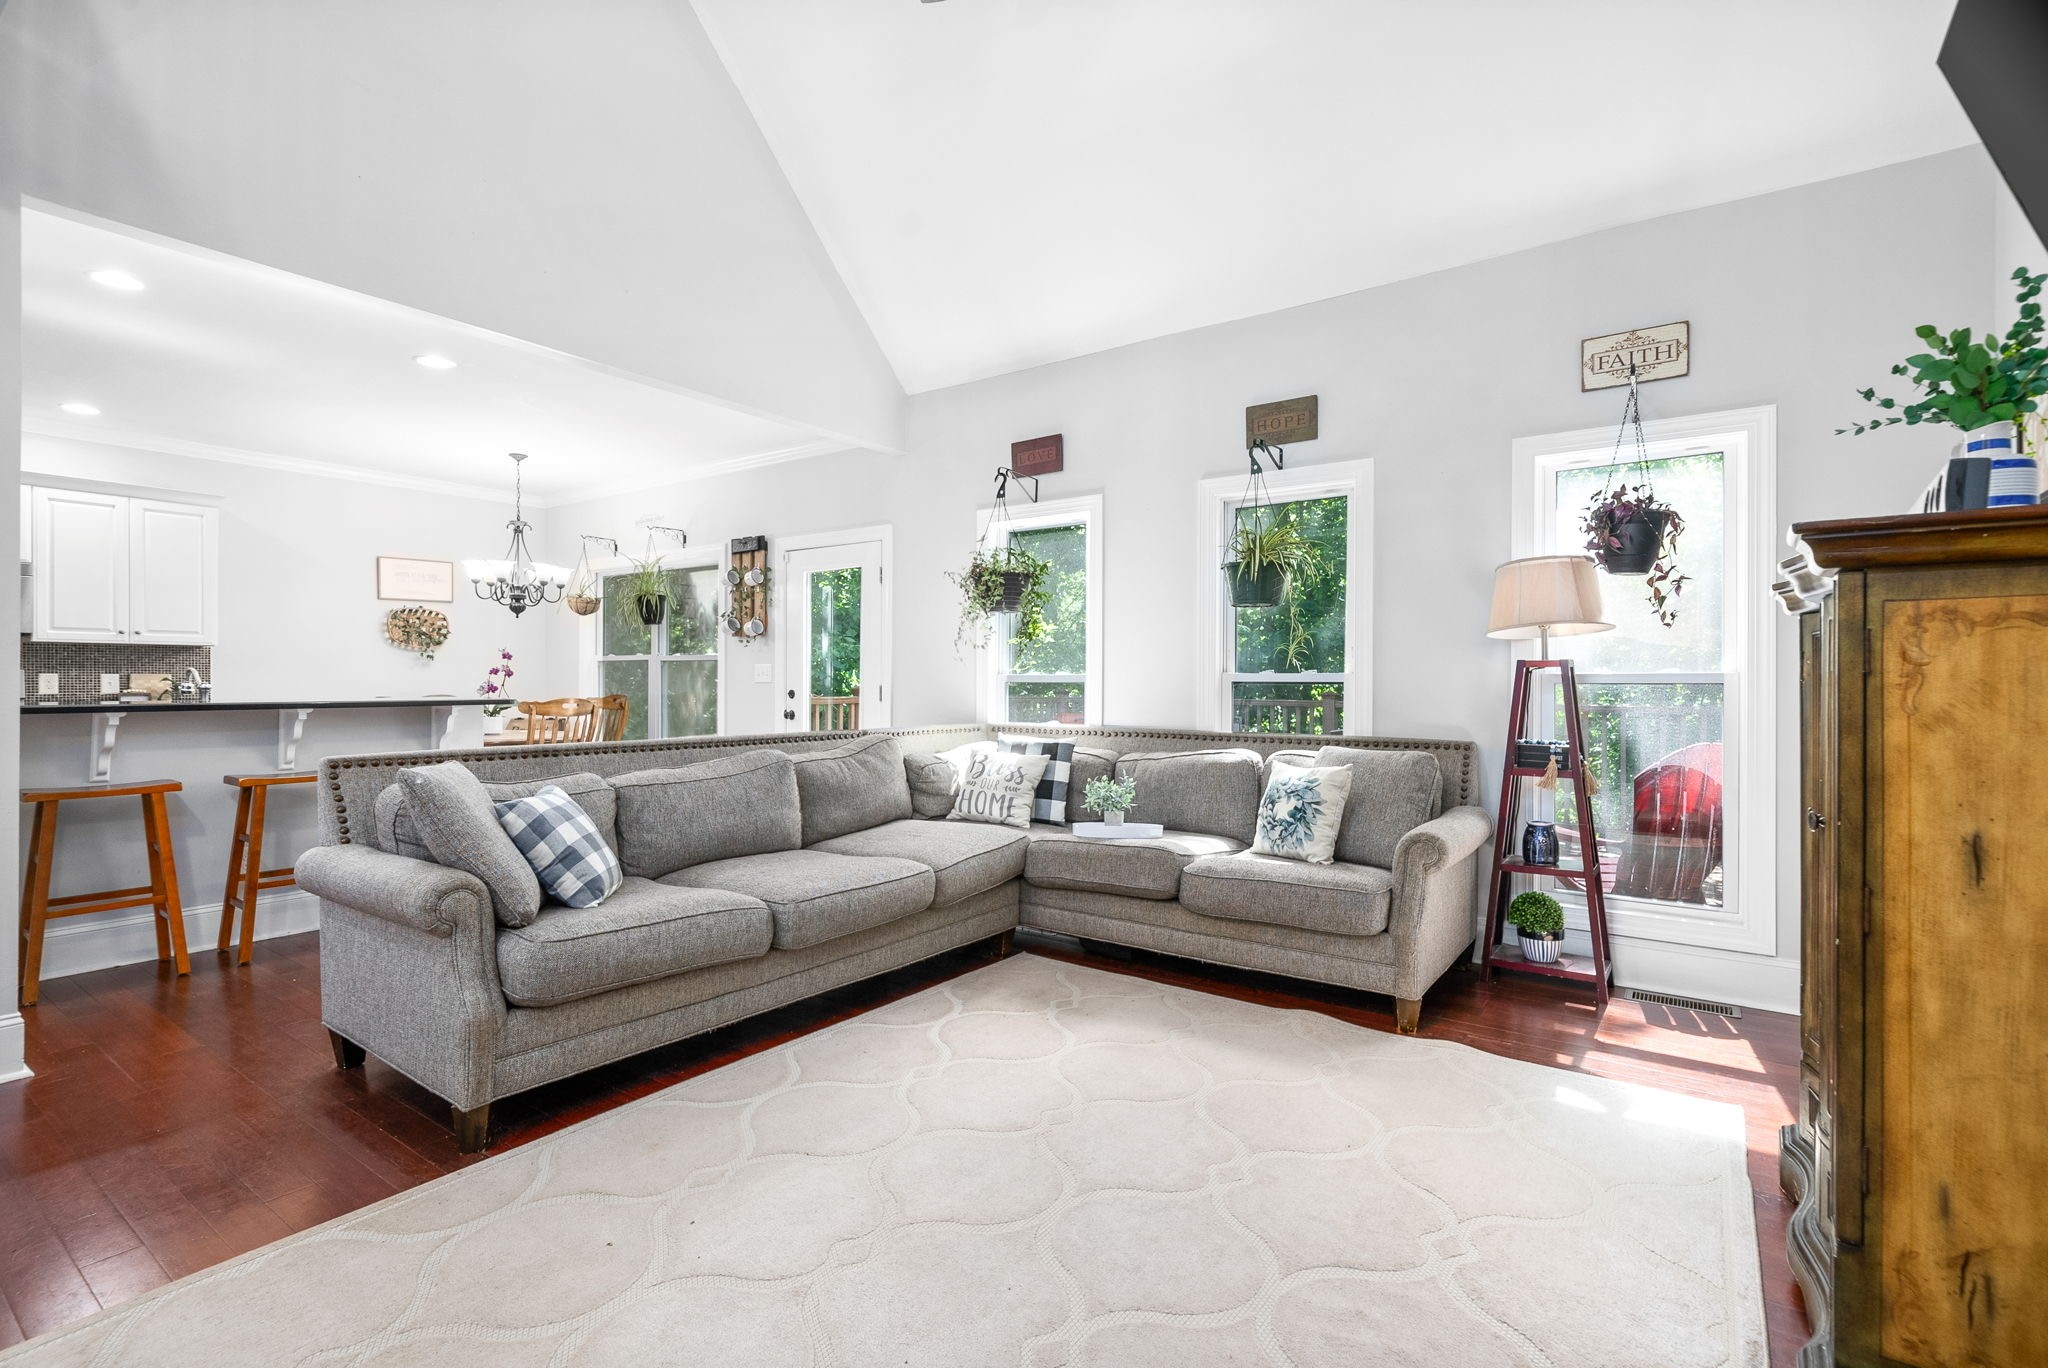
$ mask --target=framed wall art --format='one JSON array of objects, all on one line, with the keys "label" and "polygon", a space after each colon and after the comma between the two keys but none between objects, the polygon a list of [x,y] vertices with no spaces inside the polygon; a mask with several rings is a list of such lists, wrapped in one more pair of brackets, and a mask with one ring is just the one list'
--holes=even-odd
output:
[{"label": "framed wall art", "polygon": [[454,602],[455,568],[453,562],[380,555],[376,562],[377,598],[384,600],[401,600],[433,602]]}]

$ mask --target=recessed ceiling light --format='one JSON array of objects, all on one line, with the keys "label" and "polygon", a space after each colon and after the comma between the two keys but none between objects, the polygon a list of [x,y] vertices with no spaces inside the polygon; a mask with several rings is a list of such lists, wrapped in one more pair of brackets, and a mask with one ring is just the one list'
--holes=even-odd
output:
[{"label": "recessed ceiling light", "polygon": [[88,278],[99,285],[111,289],[130,292],[142,291],[147,288],[143,282],[132,274],[116,267],[91,271]]},{"label": "recessed ceiling light", "polygon": [[64,412],[78,416],[91,417],[100,415],[101,410],[92,404],[79,401],[63,403],[60,407]]},{"label": "recessed ceiling light", "polygon": [[458,363],[442,355],[430,353],[414,357],[416,364],[426,368],[438,370],[446,370],[455,368]]}]

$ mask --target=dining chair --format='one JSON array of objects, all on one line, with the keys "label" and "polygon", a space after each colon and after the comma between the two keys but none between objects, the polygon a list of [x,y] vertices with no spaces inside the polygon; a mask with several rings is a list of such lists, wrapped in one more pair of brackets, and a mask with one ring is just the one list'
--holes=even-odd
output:
[{"label": "dining chair", "polygon": [[594,739],[598,716],[599,700],[574,697],[540,701],[522,701],[517,708],[527,719],[526,744],[552,744],[586,742]]},{"label": "dining chair", "polygon": [[624,739],[630,716],[630,696],[623,694],[609,694],[595,699],[597,710],[592,739],[599,741],[618,741]]}]

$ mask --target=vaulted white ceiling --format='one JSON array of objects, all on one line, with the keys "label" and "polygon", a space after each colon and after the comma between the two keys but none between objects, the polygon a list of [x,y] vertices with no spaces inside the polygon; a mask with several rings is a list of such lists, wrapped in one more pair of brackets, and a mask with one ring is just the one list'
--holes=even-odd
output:
[{"label": "vaulted white ceiling", "polygon": [[1871,168],[1976,141],[1933,63],[1953,5],[1947,0],[1754,0],[1622,5],[1600,0],[693,0],[711,38],[905,388],[921,391],[1306,302],[1643,219]]}]

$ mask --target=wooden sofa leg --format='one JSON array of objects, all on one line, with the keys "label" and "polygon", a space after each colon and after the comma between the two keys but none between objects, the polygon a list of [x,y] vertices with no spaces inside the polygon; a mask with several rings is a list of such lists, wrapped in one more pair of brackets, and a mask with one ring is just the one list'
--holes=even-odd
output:
[{"label": "wooden sofa leg", "polygon": [[1397,1031],[1402,1034],[1411,1035],[1418,1035],[1421,1003],[1419,999],[1395,998]]},{"label": "wooden sofa leg", "polygon": [[490,1103],[471,1109],[465,1109],[451,1105],[453,1127],[459,1152],[466,1155],[479,1153],[485,1149],[488,1135]]},{"label": "wooden sofa leg", "polygon": [[335,1031],[328,1031],[337,1069],[348,1070],[363,1065],[366,1058],[366,1051],[363,1047],[352,1042]]},{"label": "wooden sofa leg", "polygon": [[1015,931],[1011,930],[1002,932],[993,939],[994,957],[999,960],[1006,958],[1014,953]]}]

